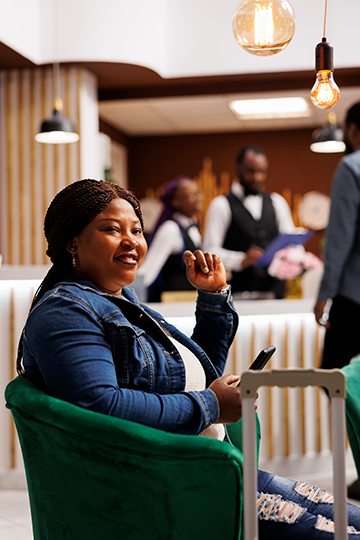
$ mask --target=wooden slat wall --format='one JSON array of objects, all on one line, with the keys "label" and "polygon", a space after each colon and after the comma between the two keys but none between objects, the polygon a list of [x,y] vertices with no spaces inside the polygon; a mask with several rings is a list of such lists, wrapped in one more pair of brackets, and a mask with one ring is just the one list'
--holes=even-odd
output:
[{"label": "wooden slat wall", "polygon": [[[53,100],[54,95],[52,69],[48,69],[0,71],[0,252],[3,256],[3,264],[46,264],[45,245],[43,234],[43,220],[46,209],[53,196],[63,187],[81,177],[81,164],[84,160],[83,144],[75,143],[68,145],[46,145],[35,142],[34,135],[39,131],[41,121],[52,116]],[[64,115],[74,120],[81,135],[81,123],[80,106],[86,95],[96,95],[96,79],[82,70],[75,68],[61,69],[61,93],[64,103]],[[88,96],[83,116],[97,118],[97,101],[95,97],[94,115],[88,115],[89,101]],[[91,140],[91,144],[96,146],[97,126],[93,120],[95,134],[87,134],[87,140]],[[93,154],[98,149],[90,148],[88,152]],[[90,92],[84,92],[84,85],[90,88]],[[97,177],[98,169],[92,176]]]}]

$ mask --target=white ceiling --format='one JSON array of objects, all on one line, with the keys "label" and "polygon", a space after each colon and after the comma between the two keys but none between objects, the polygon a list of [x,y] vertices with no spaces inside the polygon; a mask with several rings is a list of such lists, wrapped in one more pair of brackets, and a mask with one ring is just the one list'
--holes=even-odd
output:
[{"label": "white ceiling", "polygon": [[[99,102],[99,109],[100,117],[121,131],[130,136],[173,135],[258,130],[292,129],[299,128],[314,128],[326,122],[327,113],[331,111],[336,113],[338,122],[342,122],[348,107],[353,103],[360,100],[360,87],[341,88],[340,99],[337,105],[329,111],[322,111],[313,106],[309,96],[310,90],[274,92],[267,92],[252,94],[234,94],[186,97],[175,97]],[[245,99],[273,97],[286,97],[300,96],[308,99],[310,116],[297,118],[240,121],[231,111],[228,106],[229,102],[235,99]]]}]

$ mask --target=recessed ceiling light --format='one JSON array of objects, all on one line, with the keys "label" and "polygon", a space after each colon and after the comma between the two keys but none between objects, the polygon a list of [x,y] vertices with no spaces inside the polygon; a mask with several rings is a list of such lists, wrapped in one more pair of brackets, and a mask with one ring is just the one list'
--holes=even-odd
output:
[{"label": "recessed ceiling light", "polygon": [[299,97],[289,97],[285,98],[253,99],[230,101],[229,106],[233,113],[240,119],[262,119],[285,118],[291,118],[304,116],[308,116],[311,114],[306,99]]}]

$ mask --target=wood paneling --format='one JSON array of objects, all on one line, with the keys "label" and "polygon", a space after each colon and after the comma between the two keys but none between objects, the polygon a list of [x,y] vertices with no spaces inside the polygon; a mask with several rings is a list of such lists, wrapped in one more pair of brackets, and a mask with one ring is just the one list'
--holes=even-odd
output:
[{"label": "wood paneling", "polygon": [[[3,256],[3,262],[7,264],[39,264],[48,262],[45,252],[46,247],[43,232],[43,219],[47,206],[58,190],[79,177],[69,175],[65,178],[65,169],[78,169],[79,158],[79,145],[75,143],[75,153],[66,155],[62,144],[60,148],[53,145],[42,145],[34,141],[34,135],[38,130],[43,119],[51,116],[52,112],[54,92],[52,84],[52,70],[33,69],[1,71],[0,106],[0,113],[3,119],[0,125],[1,144],[0,191],[1,208],[0,217],[1,224],[0,251]],[[67,99],[67,106],[71,106],[71,101],[77,101],[80,87],[69,89],[69,79],[79,70],[73,69],[61,72],[61,85]]]},{"label": "wood paneling", "polygon": [[[196,178],[203,167],[204,158],[210,157],[212,161],[212,171],[219,178],[226,170],[232,179],[236,176],[234,164],[237,152],[245,144],[256,144],[264,150],[269,159],[269,170],[266,186],[267,190],[281,193],[288,188],[293,195],[302,195],[314,189],[328,195],[330,194],[332,179],[337,163],[343,154],[315,154],[309,148],[312,130],[303,128],[302,130],[287,130],[237,133],[212,134],[181,136],[136,137],[129,138],[129,186],[139,198],[144,196],[147,188],[156,188],[182,173]],[[307,248],[320,256],[323,233],[317,233],[308,243]]]},{"label": "wood paneling", "polygon": [[317,190],[329,195],[334,170],[342,154],[314,154],[309,148],[312,130],[303,129],[299,130],[266,131],[258,132],[212,134],[180,136],[138,137],[129,138],[129,185],[136,190],[138,196],[143,196],[147,187],[157,187],[180,174],[186,174],[194,178],[202,168],[204,158],[208,157],[212,159],[213,172],[218,176],[224,171],[228,171],[231,177],[235,176],[234,162],[239,149],[245,144],[256,144],[262,148],[268,156],[270,165],[266,186],[269,191],[281,192],[287,187],[294,193],[305,193],[311,190]]}]

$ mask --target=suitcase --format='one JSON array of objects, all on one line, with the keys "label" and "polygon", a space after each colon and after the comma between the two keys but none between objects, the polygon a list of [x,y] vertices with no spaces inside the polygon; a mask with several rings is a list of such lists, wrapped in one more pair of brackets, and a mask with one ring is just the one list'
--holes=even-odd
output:
[{"label": "suitcase", "polygon": [[327,370],[315,369],[288,368],[259,371],[245,371],[241,377],[241,384],[243,423],[243,450],[243,480],[244,522],[245,540],[257,540],[258,536],[257,503],[257,495],[256,434],[254,401],[257,390],[260,386],[296,387],[321,386],[328,390],[332,405],[332,431],[334,504],[335,540],[347,540],[347,512],[345,466],[345,451],[346,447],[345,428],[345,377],[342,371],[338,369]]}]

